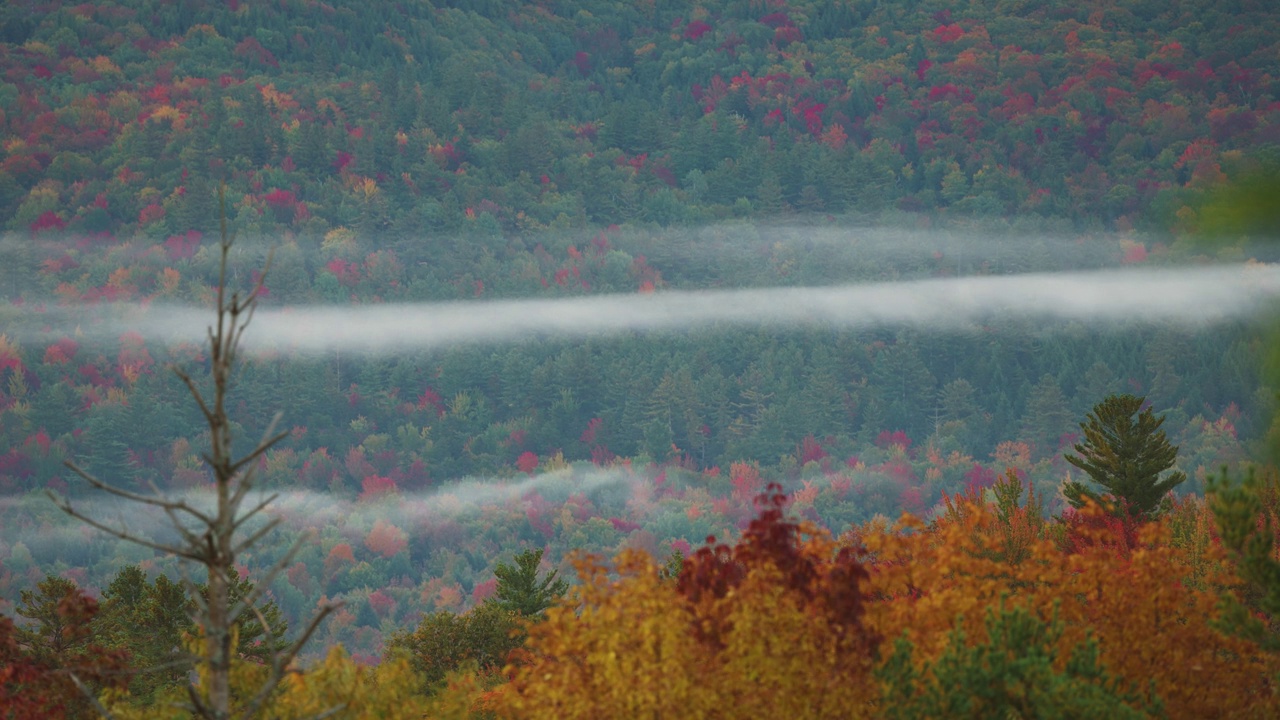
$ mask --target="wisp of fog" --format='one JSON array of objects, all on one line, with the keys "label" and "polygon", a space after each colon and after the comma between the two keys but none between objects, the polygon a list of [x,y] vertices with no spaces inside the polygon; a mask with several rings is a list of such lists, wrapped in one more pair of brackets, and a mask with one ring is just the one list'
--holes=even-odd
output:
[{"label": "wisp of fog", "polygon": [[[1280,294],[1280,265],[1253,263],[1179,268],[1109,270],[943,278],[813,287],[783,287],[598,295],[557,299],[521,299],[436,303],[260,308],[245,342],[248,351],[289,350],[305,354],[338,351],[380,355],[477,343],[502,343],[542,337],[576,337],[625,332],[685,331],[716,326],[798,327],[817,326],[845,329],[896,326],[960,330],[1000,319],[1018,318],[1043,321],[1077,321],[1093,325],[1141,322],[1196,327],[1253,316]],[[111,320],[78,326],[87,336],[108,339],[126,330],[137,330],[150,340],[202,342],[210,314],[207,308],[153,305]],[[47,315],[42,323],[59,322]]]},{"label": "wisp of fog", "polygon": [[[490,505],[501,506],[524,502],[533,494],[558,507],[571,495],[580,494],[603,501],[613,493],[622,493],[612,500],[621,505],[636,483],[653,481],[650,475],[641,470],[594,468],[570,468],[517,478],[470,478],[442,484],[428,491],[402,492],[365,501],[347,500],[325,491],[281,490],[262,519],[245,529],[255,531],[269,516],[277,517],[294,530],[345,525],[349,519],[363,512],[405,528],[466,516]],[[136,503],[89,491],[73,500],[74,504],[106,524],[163,542],[178,539],[169,519],[162,513],[139,512]],[[49,544],[60,546],[85,542],[86,533],[96,536],[97,532],[68,516],[56,514],[44,519],[35,533],[29,528],[0,529],[0,544],[22,541],[30,547]],[[210,490],[185,490],[169,494],[172,499],[180,499],[199,510],[211,510],[217,499]],[[31,498],[0,498],[0,511],[24,508]],[[267,489],[246,501],[246,508],[274,493]]]},{"label": "wisp of fog", "polygon": [[[246,343],[252,348],[272,347],[312,353],[336,350],[380,354],[482,342],[504,342],[544,336],[581,336],[631,331],[683,331],[720,324],[789,327],[820,325],[848,329],[893,325],[958,329],[999,318],[1075,320],[1087,323],[1166,322],[1190,327],[1252,316],[1280,292],[1280,266],[1258,264],[1158,270],[1132,270],[961,277],[820,287],[784,287],[588,296],[575,298],[271,309],[260,312]],[[194,339],[207,321],[207,309],[168,307],[155,309],[147,321],[153,332]]]}]

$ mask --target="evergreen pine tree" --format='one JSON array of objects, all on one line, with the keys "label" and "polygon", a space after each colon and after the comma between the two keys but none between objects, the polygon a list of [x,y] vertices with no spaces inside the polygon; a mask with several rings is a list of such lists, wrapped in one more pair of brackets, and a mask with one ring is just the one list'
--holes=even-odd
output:
[{"label": "evergreen pine tree", "polygon": [[515,565],[499,562],[495,570],[497,581],[496,591],[493,601],[500,607],[526,617],[538,616],[568,590],[568,583],[557,577],[558,572],[554,570],[544,577],[539,578],[538,567],[543,555],[543,549],[523,551],[514,557]]},{"label": "evergreen pine tree", "polygon": [[26,627],[20,627],[17,636],[22,644],[26,646],[34,657],[55,667],[60,667],[76,650],[90,641],[89,633],[77,632],[71,625],[72,621],[59,608],[66,598],[78,592],[76,585],[69,580],[50,574],[37,584],[36,591],[24,590],[20,592],[20,602],[16,608],[17,615],[30,621]]},{"label": "evergreen pine tree", "polygon": [[143,703],[153,702],[159,689],[180,686],[187,674],[186,664],[182,662],[181,649],[185,636],[195,636],[194,606],[181,584],[171,581],[162,574],[150,585],[144,572],[139,565],[129,565],[121,569],[103,592],[103,603],[100,618],[103,633],[112,646],[129,650],[135,667],[148,669],[131,676],[129,684],[129,693]]},{"label": "evergreen pine tree", "polygon": [[[1161,426],[1165,419],[1156,417],[1150,408],[1140,411],[1146,399],[1124,394],[1109,396],[1095,406],[1085,422],[1080,424],[1084,437],[1083,442],[1073,446],[1077,455],[1066,454],[1065,459],[1088,474],[1091,480],[1128,505],[1129,512],[1146,515],[1154,513],[1167,493],[1186,479],[1186,475],[1178,470],[1161,479],[1160,474],[1172,467],[1176,460],[1178,448],[1169,443]],[[1101,497],[1094,491],[1080,482],[1068,481],[1062,490],[1070,503],[1077,508],[1083,507],[1087,500],[1099,501]]]}]

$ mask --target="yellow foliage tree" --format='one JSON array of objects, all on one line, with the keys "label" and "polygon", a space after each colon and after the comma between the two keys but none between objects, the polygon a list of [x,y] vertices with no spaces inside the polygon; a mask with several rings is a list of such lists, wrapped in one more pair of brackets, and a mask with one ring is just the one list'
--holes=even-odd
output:
[{"label": "yellow foliage tree", "polygon": [[766,506],[736,546],[710,545],[685,561],[677,582],[671,582],[647,553],[624,550],[611,568],[595,558],[580,559],[576,565],[582,583],[565,602],[547,611],[546,621],[530,626],[526,661],[511,668],[512,681],[493,696],[491,708],[501,716],[525,718],[675,717],[688,718],[777,717],[795,718],[870,717],[876,692],[870,673],[876,638],[864,628],[861,583],[867,578],[855,550],[840,547],[822,530],[783,519],[784,497],[774,489],[768,494]]}]

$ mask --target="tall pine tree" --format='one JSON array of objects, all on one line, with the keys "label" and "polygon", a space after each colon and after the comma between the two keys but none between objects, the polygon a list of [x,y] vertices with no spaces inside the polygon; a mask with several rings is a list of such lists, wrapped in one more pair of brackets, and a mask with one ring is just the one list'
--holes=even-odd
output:
[{"label": "tall pine tree", "polygon": [[[1176,471],[1161,479],[1160,474],[1174,466],[1179,448],[1170,444],[1162,429],[1163,417],[1157,418],[1150,408],[1142,410],[1145,398],[1124,394],[1109,396],[1097,405],[1080,426],[1084,436],[1083,442],[1073,446],[1077,455],[1064,455],[1068,462],[1086,472],[1092,481],[1126,504],[1130,513],[1145,515],[1153,514],[1167,493],[1186,479],[1184,472]],[[1101,501],[1099,494],[1082,483],[1069,481],[1064,484],[1063,493],[1075,508],[1083,507],[1088,500]]]}]

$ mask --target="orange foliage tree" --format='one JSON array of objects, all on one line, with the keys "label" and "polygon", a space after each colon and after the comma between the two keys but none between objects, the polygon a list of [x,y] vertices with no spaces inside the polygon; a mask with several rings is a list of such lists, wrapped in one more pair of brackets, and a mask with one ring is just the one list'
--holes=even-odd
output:
[{"label": "orange foliage tree", "polygon": [[[1091,504],[1081,511],[1082,520],[1069,529],[1079,537],[1066,548],[1048,536],[1030,542],[1020,563],[1009,562],[1007,527],[988,504],[961,498],[960,509],[928,527],[908,516],[897,528],[868,530],[859,535],[874,559],[869,589],[877,600],[868,606],[868,625],[888,638],[903,638],[912,643],[918,668],[938,659],[957,635],[977,644],[987,641],[986,610],[1001,606],[1026,608],[1043,622],[1061,621],[1062,632],[1054,638],[1056,655],[1064,661],[1076,648],[1092,640],[1098,644],[1101,664],[1127,688],[1159,701],[1170,718],[1268,717],[1278,710],[1270,682],[1278,668],[1275,659],[1254,643],[1218,632],[1221,590],[1237,584],[1219,560],[1223,551],[1210,545],[1197,547],[1193,558],[1185,544],[1173,544],[1168,519],[1142,525],[1132,546],[1119,541],[1104,509]],[[1194,568],[1198,582],[1182,581]]]},{"label": "orange foliage tree", "polygon": [[385,558],[390,558],[403,551],[407,546],[407,541],[404,532],[394,525],[378,519],[364,540],[367,548]]}]

